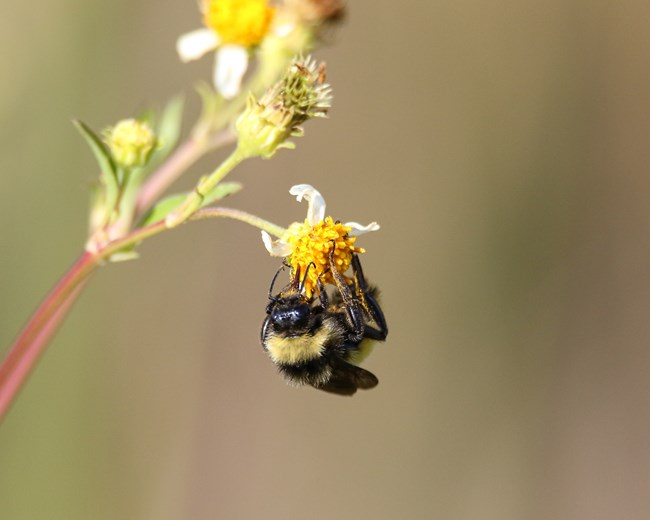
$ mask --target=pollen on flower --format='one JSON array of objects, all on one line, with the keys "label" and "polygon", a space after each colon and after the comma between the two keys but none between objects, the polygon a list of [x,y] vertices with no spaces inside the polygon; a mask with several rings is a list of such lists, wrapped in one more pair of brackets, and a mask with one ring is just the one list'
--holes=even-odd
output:
[{"label": "pollen on flower", "polygon": [[362,253],[366,251],[361,248],[353,247],[357,237],[348,235],[352,228],[335,221],[330,217],[326,218],[312,227],[308,222],[292,224],[282,238],[285,241],[293,246],[293,251],[288,261],[294,271],[304,274],[309,266],[308,274],[305,281],[304,288],[307,298],[311,297],[316,287],[319,276],[324,284],[334,284],[334,279],[329,268],[329,254],[334,247],[334,263],[338,272],[345,273],[351,265],[353,253]]},{"label": "pollen on flower", "polygon": [[205,0],[204,5],[204,24],[216,32],[223,43],[239,45],[247,47],[259,44],[268,31],[275,9],[269,5],[267,0]]}]

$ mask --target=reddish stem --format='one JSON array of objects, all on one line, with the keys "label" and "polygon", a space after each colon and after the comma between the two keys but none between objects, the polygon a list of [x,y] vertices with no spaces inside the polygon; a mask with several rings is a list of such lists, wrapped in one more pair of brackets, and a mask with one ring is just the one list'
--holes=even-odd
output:
[{"label": "reddish stem", "polygon": [[[61,279],[37,309],[17,338],[0,366],[0,423],[37,362],[43,354],[50,340],[56,332],[73,304],[80,294],[89,276],[100,263],[114,254],[168,229],[163,220],[143,228],[136,229],[124,237],[111,241],[95,254],[85,252]],[[244,212],[227,208],[207,208],[197,212],[188,220],[197,220],[206,218],[225,217],[243,221],[266,230],[276,235],[282,234],[282,228]]]},{"label": "reddish stem", "polygon": [[48,342],[58,329],[69,309],[81,292],[84,283],[97,265],[97,258],[86,251],[62,278],[41,304],[21,332],[0,366],[0,422],[4,418],[5,414],[36,363],[40,358]]}]

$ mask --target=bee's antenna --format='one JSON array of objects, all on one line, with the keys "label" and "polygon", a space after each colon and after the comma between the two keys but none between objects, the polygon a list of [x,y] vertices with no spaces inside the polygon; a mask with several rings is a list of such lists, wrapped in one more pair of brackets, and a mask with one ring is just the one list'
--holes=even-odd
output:
[{"label": "bee's antenna", "polygon": [[316,269],[316,265],[314,262],[310,262],[307,267],[303,278],[301,283],[299,287],[298,293],[301,294],[304,288],[309,271],[312,266]]},{"label": "bee's antenna", "polygon": [[269,293],[268,296],[270,300],[275,301],[276,298],[273,295],[273,287],[278,276],[281,271],[284,271],[285,267],[284,263],[276,272],[273,278],[269,289]]}]

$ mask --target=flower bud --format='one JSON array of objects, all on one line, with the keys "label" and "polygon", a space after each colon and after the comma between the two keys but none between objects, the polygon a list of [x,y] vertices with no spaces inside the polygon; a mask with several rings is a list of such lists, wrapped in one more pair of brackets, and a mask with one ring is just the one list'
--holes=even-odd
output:
[{"label": "flower bud", "polygon": [[156,136],[147,124],[133,119],[126,119],[117,123],[114,127],[107,129],[104,133],[105,140],[111,152],[113,158],[118,165],[127,168],[143,166],[146,164],[157,143]]}]

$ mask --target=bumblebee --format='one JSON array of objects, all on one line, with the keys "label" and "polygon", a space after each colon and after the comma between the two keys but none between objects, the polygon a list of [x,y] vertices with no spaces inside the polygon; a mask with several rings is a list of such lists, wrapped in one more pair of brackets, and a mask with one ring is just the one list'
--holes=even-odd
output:
[{"label": "bumblebee", "polygon": [[357,366],[371,351],[375,341],[385,341],[388,331],[386,321],[377,300],[378,288],[367,284],[357,254],[352,258],[353,278],[350,283],[334,268],[333,250],[329,256],[330,269],[336,284],[336,290],[330,298],[319,278],[318,283],[318,295],[308,299],[302,291],[308,270],[301,282],[301,272],[296,272],[287,286],[278,295],[272,296],[272,288],[279,271],[274,278],[269,291],[270,302],[265,310],[267,314],[261,330],[261,342],[264,349],[287,381],[293,385],[307,384],[317,389],[340,395],[352,395],[359,389],[372,389],[378,384],[378,379],[370,372]]}]

